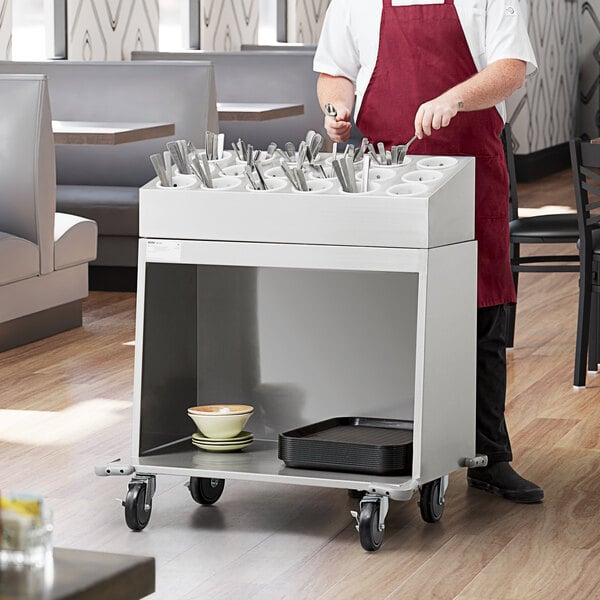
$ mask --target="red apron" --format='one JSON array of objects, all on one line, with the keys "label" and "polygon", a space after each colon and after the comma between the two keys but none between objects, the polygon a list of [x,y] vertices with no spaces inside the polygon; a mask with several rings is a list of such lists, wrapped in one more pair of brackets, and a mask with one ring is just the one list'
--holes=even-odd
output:
[{"label": "red apron", "polygon": [[[377,64],[363,99],[357,123],[363,135],[376,142],[382,141],[387,146],[407,142],[414,134],[414,117],[420,105],[438,96],[478,73],[452,0],[445,0],[444,4],[392,6],[392,0],[383,0],[383,6]],[[475,236],[478,242],[478,308],[516,301],[509,256],[508,199],[508,174],[500,135],[503,128],[503,122],[495,107],[479,111],[459,112],[448,127],[433,131],[431,136],[414,142],[409,150],[411,154],[476,156],[476,183]]]}]

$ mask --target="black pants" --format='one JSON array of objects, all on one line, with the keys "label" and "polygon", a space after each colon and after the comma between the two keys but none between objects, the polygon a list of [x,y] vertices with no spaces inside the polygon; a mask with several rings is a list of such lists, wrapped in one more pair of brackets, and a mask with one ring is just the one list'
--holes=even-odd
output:
[{"label": "black pants", "polygon": [[507,316],[505,304],[478,309],[477,322],[477,361],[476,384],[476,452],[488,455],[489,464],[512,460],[512,453],[504,416],[506,391],[506,324]]}]

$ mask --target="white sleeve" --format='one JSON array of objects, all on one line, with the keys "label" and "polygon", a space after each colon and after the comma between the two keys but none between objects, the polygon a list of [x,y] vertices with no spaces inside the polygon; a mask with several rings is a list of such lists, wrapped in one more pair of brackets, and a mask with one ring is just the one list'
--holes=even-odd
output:
[{"label": "white sleeve", "polygon": [[537,71],[537,63],[527,29],[528,16],[526,10],[525,3],[521,0],[488,0],[487,5],[486,34],[485,51],[487,64],[503,59],[520,59],[527,63],[526,74],[528,78],[533,76]]},{"label": "white sleeve", "polygon": [[359,57],[355,41],[350,28],[349,12],[347,4],[348,0],[332,0],[326,14],[322,31],[315,55],[313,66],[314,71],[334,76],[343,76],[355,83],[360,69]]}]

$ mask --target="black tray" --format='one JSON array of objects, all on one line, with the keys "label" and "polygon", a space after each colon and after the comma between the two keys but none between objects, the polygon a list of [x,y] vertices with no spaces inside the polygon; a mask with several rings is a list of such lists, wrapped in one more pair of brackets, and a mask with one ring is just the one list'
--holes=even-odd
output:
[{"label": "black tray", "polygon": [[413,425],[412,421],[358,417],[338,417],[309,425],[280,434],[278,441],[278,456],[289,467],[384,475],[409,475],[412,470],[412,455]]}]

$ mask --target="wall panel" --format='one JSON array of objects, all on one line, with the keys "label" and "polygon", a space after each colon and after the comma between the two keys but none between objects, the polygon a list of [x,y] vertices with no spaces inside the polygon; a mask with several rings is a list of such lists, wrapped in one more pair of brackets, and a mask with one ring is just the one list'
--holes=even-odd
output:
[{"label": "wall panel", "polygon": [[158,31],[159,15],[158,0],[67,0],[67,57],[71,60],[94,61],[111,61],[128,60],[132,50],[158,50]]},{"label": "wall panel", "polygon": [[315,44],[318,42],[322,27],[325,14],[331,0],[288,0],[288,42],[294,43]]},{"label": "wall panel", "polygon": [[200,19],[200,39],[201,49],[209,51],[239,51],[242,44],[256,44],[258,40],[258,26],[259,0],[201,0]]},{"label": "wall panel", "polygon": [[12,52],[12,0],[0,0],[0,60],[10,60]]},{"label": "wall panel", "polygon": [[579,0],[579,12],[581,23],[581,44],[579,60],[580,65],[579,108],[576,132],[578,136],[585,135],[592,138],[600,135],[600,0],[589,0],[585,1]]}]

